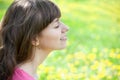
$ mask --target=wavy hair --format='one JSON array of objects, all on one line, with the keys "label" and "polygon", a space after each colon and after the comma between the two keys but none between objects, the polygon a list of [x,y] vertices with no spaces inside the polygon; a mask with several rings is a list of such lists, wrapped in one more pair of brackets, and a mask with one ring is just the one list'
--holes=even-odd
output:
[{"label": "wavy hair", "polygon": [[61,15],[61,13],[58,7],[52,2],[48,0],[15,0],[10,6],[6,12],[6,13],[3,19],[1,24],[0,37],[1,42],[0,40],[1,45],[0,50],[0,80],[11,80],[14,72],[14,68],[19,64],[23,63],[26,61],[31,59],[33,54],[31,53],[32,51],[32,47],[33,47],[31,43],[32,39],[34,38],[41,33],[41,31],[47,27],[49,23],[51,23],[55,18],[59,18]]}]

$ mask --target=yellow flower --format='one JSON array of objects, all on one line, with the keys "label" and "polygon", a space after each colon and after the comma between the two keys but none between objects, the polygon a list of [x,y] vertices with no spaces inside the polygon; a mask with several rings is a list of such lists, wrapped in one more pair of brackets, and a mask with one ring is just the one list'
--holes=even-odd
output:
[{"label": "yellow flower", "polygon": [[62,69],[61,72],[66,74],[67,72],[68,74],[68,70],[66,69]]},{"label": "yellow flower", "polygon": [[103,63],[107,65],[105,66],[112,66],[112,62],[111,62],[108,60],[103,60]]},{"label": "yellow flower", "polygon": [[56,77],[56,75],[50,75],[46,76],[47,78],[47,80],[54,80]]},{"label": "yellow flower", "polygon": [[86,60],[86,56],[85,53],[79,52],[78,52],[74,54],[75,58],[75,59],[82,60]]},{"label": "yellow flower", "polygon": [[120,65],[113,65],[112,68],[112,70],[120,70]]},{"label": "yellow flower", "polygon": [[45,67],[44,71],[46,72],[44,73],[48,73],[52,71],[52,68],[50,67]]},{"label": "yellow flower", "polygon": [[120,76],[120,71],[116,74],[119,76]]},{"label": "yellow flower", "polygon": [[119,70],[120,70],[120,65],[116,65],[116,69]]},{"label": "yellow flower", "polygon": [[93,61],[96,59],[96,54],[94,53],[91,53],[87,54],[87,56],[88,60]]},{"label": "yellow flower", "polygon": [[99,62],[98,75],[96,76],[100,79],[105,77],[107,73],[106,70],[106,64],[102,63],[104,62]]},{"label": "yellow flower", "polygon": [[112,52],[108,55],[112,58],[116,58],[116,54],[113,52]]},{"label": "yellow flower", "polygon": [[113,49],[109,50],[113,53],[115,52],[115,49]]},{"label": "yellow flower", "polygon": [[77,68],[73,65],[75,64],[70,64],[69,62],[68,67],[70,68],[70,72],[74,72],[72,73],[77,72]]},{"label": "yellow flower", "polygon": [[93,76],[90,76],[89,80],[99,80],[99,78],[95,75],[91,75]]},{"label": "yellow flower", "polygon": [[77,69],[75,67],[71,67],[71,70],[69,70],[73,73],[77,72]]},{"label": "yellow flower", "polygon": [[81,78],[82,77],[84,76],[82,74],[80,77],[80,74],[74,74],[72,75],[74,80],[77,80]]},{"label": "yellow flower", "polygon": [[113,77],[109,75],[108,77],[107,75],[107,79],[111,80],[112,78]]},{"label": "yellow flower", "polygon": [[116,65],[112,65],[112,67],[111,67],[113,71],[116,70]]},{"label": "yellow flower", "polygon": [[67,60],[68,61],[69,61],[75,57],[73,55],[69,54],[69,56],[68,54],[66,58]]},{"label": "yellow flower", "polygon": [[100,79],[105,77],[106,76],[105,71],[102,71],[98,73],[97,77]]},{"label": "yellow flower", "polygon": [[74,64],[76,65],[80,65],[80,61],[77,60],[77,62],[76,60]]},{"label": "yellow flower", "polygon": [[98,69],[99,65],[99,62],[97,61],[95,61],[93,65],[90,66],[91,69],[94,70]]},{"label": "yellow flower", "polygon": [[38,74],[42,74],[41,73],[45,68],[45,66],[41,64],[38,68],[37,71]]},{"label": "yellow flower", "polygon": [[118,54],[117,54],[116,58],[119,59],[120,59],[120,53]]},{"label": "yellow flower", "polygon": [[80,73],[78,74],[80,78],[85,78],[86,76],[86,74],[84,73]]}]

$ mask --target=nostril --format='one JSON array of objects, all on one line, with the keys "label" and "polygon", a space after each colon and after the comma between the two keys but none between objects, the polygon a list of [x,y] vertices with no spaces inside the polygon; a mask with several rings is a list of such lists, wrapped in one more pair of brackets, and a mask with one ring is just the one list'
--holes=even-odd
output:
[{"label": "nostril", "polygon": [[69,31],[69,27],[63,23],[61,21],[62,33]]},{"label": "nostril", "polygon": [[64,33],[70,30],[69,29],[67,26],[66,28],[64,28],[62,29],[62,33]]}]

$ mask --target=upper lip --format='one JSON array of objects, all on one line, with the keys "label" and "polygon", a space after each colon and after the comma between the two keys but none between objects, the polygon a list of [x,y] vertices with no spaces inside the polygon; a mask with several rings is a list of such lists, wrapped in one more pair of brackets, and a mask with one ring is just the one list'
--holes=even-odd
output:
[{"label": "upper lip", "polygon": [[63,40],[66,40],[67,38],[66,34],[65,36],[64,36],[59,39]]}]

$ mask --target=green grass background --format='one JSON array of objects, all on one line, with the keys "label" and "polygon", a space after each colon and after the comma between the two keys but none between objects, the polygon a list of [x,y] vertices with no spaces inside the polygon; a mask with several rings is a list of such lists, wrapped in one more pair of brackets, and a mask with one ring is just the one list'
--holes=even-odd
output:
[{"label": "green grass background", "polygon": [[[52,0],[60,7],[62,14],[61,21],[62,21],[67,25],[70,27],[68,34],[68,47],[64,50],[60,51],[56,51],[50,54],[43,64],[39,67],[38,71],[39,77],[40,75],[40,80],[119,80],[120,78],[120,68],[119,70],[120,64],[120,60],[119,62],[120,56],[120,14],[120,6],[119,8],[120,1],[118,0]],[[0,18],[1,20],[4,15],[6,10],[12,1],[13,0],[0,0]],[[97,61],[98,63],[95,62]]]}]

